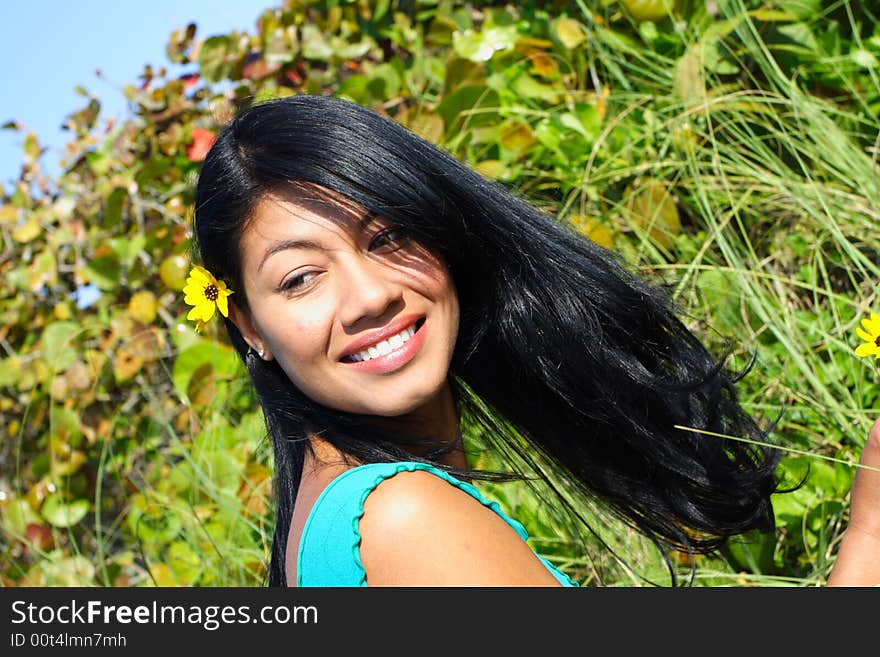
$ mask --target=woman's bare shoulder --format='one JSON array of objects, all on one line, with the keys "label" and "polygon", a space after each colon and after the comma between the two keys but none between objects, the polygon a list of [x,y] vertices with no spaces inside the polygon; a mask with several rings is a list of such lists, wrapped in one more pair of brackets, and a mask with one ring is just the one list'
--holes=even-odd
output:
[{"label": "woman's bare shoulder", "polygon": [[367,496],[359,526],[361,538],[360,553],[369,586],[559,586],[558,582],[518,533],[499,515],[468,493],[435,474],[422,470],[402,472],[384,480]]}]

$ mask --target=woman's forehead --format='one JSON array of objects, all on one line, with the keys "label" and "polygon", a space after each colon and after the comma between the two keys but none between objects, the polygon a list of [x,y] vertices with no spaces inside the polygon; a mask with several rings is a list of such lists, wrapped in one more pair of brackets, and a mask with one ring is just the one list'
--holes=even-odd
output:
[{"label": "woman's forehead", "polygon": [[245,229],[245,235],[256,230],[260,232],[309,233],[315,231],[328,231],[342,235],[363,229],[373,216],[370,212],[351,200],[338,195],[333,195],[314,189],[301,190],[284,188],[264,195],[255,205],[249,224]]},{"label": "woman's forehead", "polygon": [[263,264],[273,253],[297,249],[330,251],[356,243],[359,236],[375,216],[348,199],[331,197],[321,193],[301,193],[285,190],[264,195],[255,205],[241,238],[240,249],[247,267],[255,266],[259,271]]}]

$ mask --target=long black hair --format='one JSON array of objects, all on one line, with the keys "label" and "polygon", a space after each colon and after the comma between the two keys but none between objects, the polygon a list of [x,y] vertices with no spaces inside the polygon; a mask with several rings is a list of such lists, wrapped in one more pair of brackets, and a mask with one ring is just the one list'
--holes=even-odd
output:
[{"label": "long black hair", "polygon": [[[225,126],[205,159],[196,190],[195,213],[196,245],[203,264],[236,291],[235,301],[246,313],[248,307],[241,276],[239,244],[256,201],[281,186],[302,185],[328,190],[390,220],[448,263],[459,296],[460,326],[449,374],[457,410],[528,464],[544,458],[578,494],[600,503],[660,546],[701,554],[717,549],[732,535],[775,527],[770,497],[780,485],[775,474],[779,456],[766,440],[773,426],[763,431],[738,402],[735,384],[753,366],[735,374],[724,367],[728,354],[718,360],[682,322],[665,288],[631,272],[617,253],[601,247],[388,118],[337,97],[303,95],[253,104]],[[229,338],[245,362],[263,409],[275,456],[276,522],[268,584],[285,585],[285,547],[309,436],[318,435],[360,462],[419,460],[474,479],[505,479],[523,475],[452,469],[438,462],[448,445],[432,442],[431,435],[410,435],[316,403],[299,391],[276,363],[253,357],[235,326],[226,319]],[[708,437],[673,425],[737,436],[745,441]]]}]

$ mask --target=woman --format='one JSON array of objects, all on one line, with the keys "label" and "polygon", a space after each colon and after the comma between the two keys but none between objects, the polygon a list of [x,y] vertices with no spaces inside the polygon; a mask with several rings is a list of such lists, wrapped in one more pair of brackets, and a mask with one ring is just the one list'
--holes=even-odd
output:
[{"label": "woman", "polygon": [[[231,284],[226,330],[246,365],[260,399],[275,452],[277,512],[269,585],[577,585],[527,546],[525,528],[479,494],[469,479],[505,480],[555,469],[554,481],[571,482],[571,491],[559,491],[559,502],[577,516],[569,494],[599,501],[662,548],[696,553],[714,550],[733,534],[774,528],[770,497],[780,486],[774,473],[780,454],[764,441],[770,429],[761,430],[737,402],[733,377],[676,317],[667,295],[628,271],[614,253],[597,246],[397,124],[352,103],[330,97],[300,96],[262,103],[245,110],[222,131],[203,164],[196,195],[196,238],[201,260],[212,275]],[[466,418],[520,472],[494,473],[470,469],[462,424]],[[745,437],[752,442],[709,438],[674,425]]]}]

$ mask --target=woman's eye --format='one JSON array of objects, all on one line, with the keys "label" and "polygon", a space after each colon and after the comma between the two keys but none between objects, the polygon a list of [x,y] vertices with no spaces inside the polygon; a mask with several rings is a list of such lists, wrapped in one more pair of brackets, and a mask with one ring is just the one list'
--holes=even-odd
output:
[{"label": "woman's eye", "polygon": [[313,271],[309,271],[298,275],[290,277],[283,282],[280,289],[285,292],[296,291],[306,286],[312,279],[311,277],[317,276],[319,272]]},{"label": "woman's eye", "polygon": [[386,245],[401,245],[406,241],[408,236],[402,228],[396,227],[392,227],[378,233],[371,243],[371,248],[379,248]]}]

